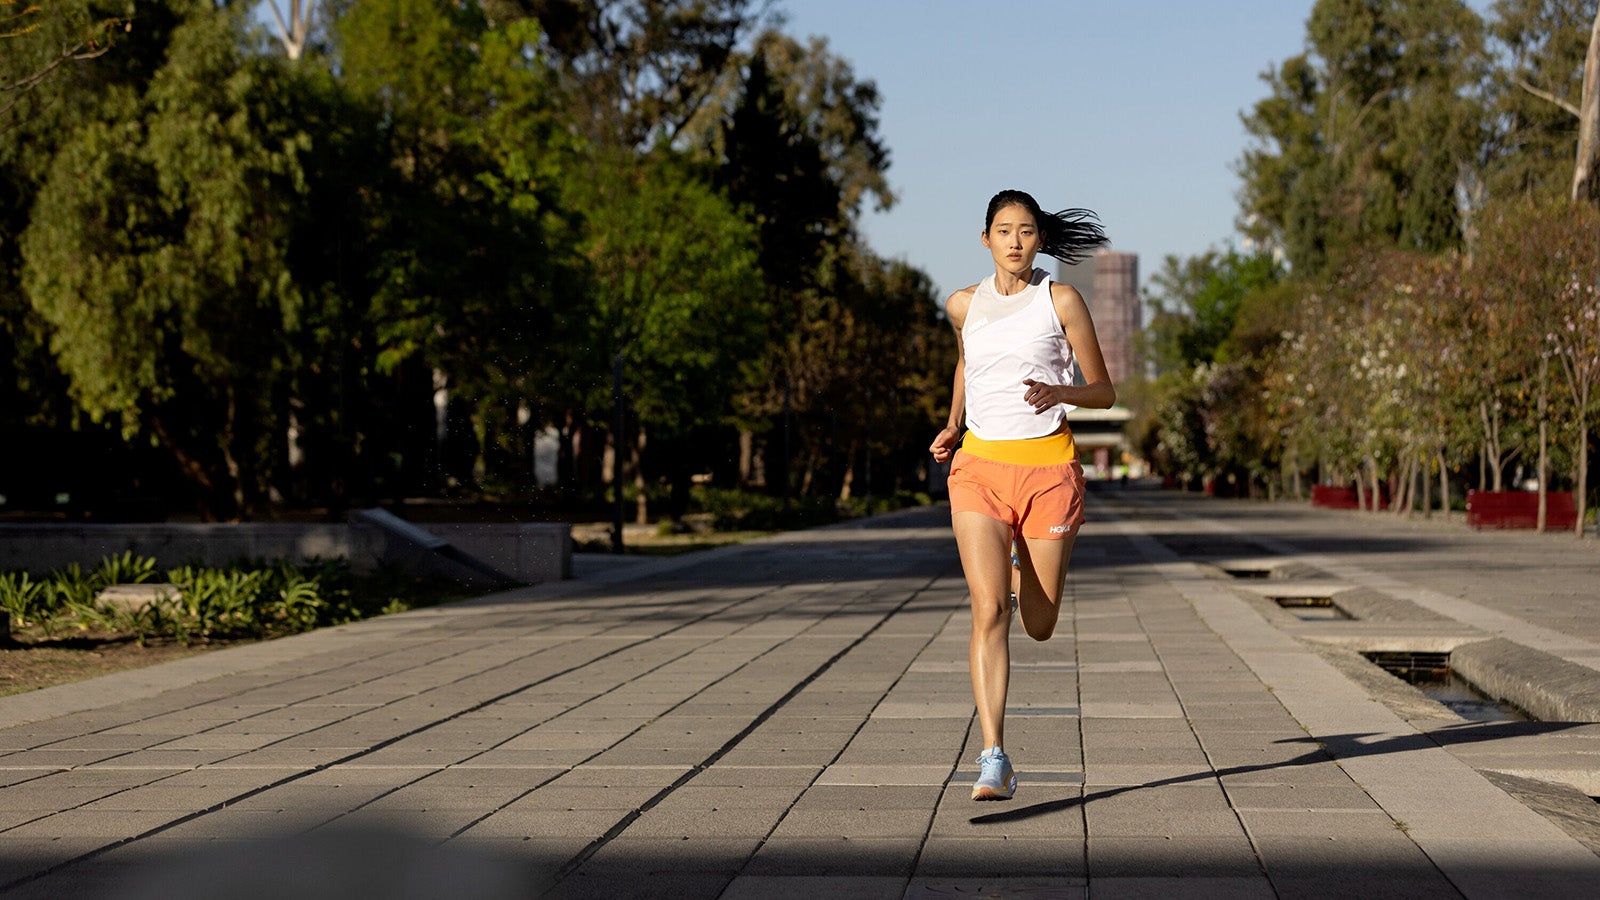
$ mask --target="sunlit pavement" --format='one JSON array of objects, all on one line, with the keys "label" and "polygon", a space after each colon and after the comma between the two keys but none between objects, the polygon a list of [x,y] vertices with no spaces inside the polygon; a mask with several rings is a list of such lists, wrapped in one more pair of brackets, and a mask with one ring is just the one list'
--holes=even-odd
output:
[{"label": "sunlit pavement", "polygon": [[1459,524],[1097,487],[1069,579],[1069,604],[1055,638],[1039,645],[1015,629],[1006,745],[1022,781],[1014,801],[974,804],[967,797],[980,748],[966,667],[966,598],[944,509],[919,510],[682,557],[613,567],[587,559],[583,578],[343,627],[0,700],[0,892],[9,897],[663,897],[927,897],[951,895],[1106,897],[1593,897],[1599,881],[1600,724],[1467,721],[1364,661],[1362,651],[1449,653],[1453,666],[1528,675],[1523,705],[1584,710],[1600,672],[1600,544],[1560,536],[1472,533]]}]

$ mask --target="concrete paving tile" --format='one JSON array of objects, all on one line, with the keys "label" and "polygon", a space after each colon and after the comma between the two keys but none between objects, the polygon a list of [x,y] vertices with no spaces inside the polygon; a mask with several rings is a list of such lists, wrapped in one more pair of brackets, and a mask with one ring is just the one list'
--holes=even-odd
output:
[{"label": "concrete paving tile", "polygon": [[[1224,813],[1234,816],[1222,788],[1214,778],[1203,781],[1173,785],[1116,787],[1099,789],[1087,788],[1084,794],[1085,808],[1093,831],[1098,820],[1143,821],[1152,828],[1144,833],[1156,833],[1153,829],[1165,818],[1176,815]],[[1239,827],[1236,820],[1232,829],[1237,831]]]},{"label": "concrete paving tile", "polygon": [[425,748],[414,745],[406,747],[394,745],[361,755],[358,759],[349,761],[368,767],[393,767],[442,769],[478,756],[474,752],[466,750]]},{"label": "concrete paving tile", "polygon": [[1429,878],[1438,873],[1434,863],[1399,830],[1391,826],[1388,831],[1335,838],[1304,835],[1288,835],[1269,833],[1255,833],[1255,843],[1269,875],[1301,878],[1311,876],[1331,877],[1340,872],[1356,871],[1381,872],[1387,877]]},{"label": "concrete paving tile", "polygon": [[219,786],[203,787],[159,783],[127,789],[85,805],[80,809],[87,810],[122,811],[145,810],[177,812],[189,812],[209,808],[237,797],[243,792],[238,786]]},{"label": "concrete paving tile", "polygon": [[1295,730],[1276,729],[1264,731],[1225,731],[1209,730],[1203,737],[1204,746],[1208,749],[1269,747],[1274,746],[1296,747],[1302,750],[1317,747],[1317,742],[1303,731]]},{"label": "concrete paving tile", "polygon": [[216,765],[172,774],[161,779],[162,784],[168,786],[237,786],[243,791],[275,783],[284,779],[307,774],[304,769],[293,768]]},{"label": "concrete paving tile", "polygon": [[1398,828],[1396,821],[1382,809],[1316,810],[1253,809],[1240,811],[1239,815],[1249,832],[1263,839],[1305,837],[1344,840],[1355,838],[1375,838],[1390,839]]},{"label": "concrete paving tile", "polygon": [[[481,753],[475,754],[451,765],[462,768],[510,768],[541,769],[570,766],[582,759],[567,751],[531,750],[511,750],[497,748]],[[608,762],[601,765],[610,767],[618,764]],[[687,768],[694,763],[683,763],[682,767]],[[669,765],[663,761],[655,765]],[[647,764],[636,764],[636,768]]]},{"label": "concrete paving tile", "polygon": [[461,836],[476,838],[527,838],[539,841],[562,838],[585,838],[585,844],[602,835],[634,811],[630,808],[605,809],[601,808],[569,809],[514,804],[473,823]]},{"label": "concrete paving tile", "polygon": [[1262,872],[1251,844],[1241,833],[1231,837],[1212,835],[1201,837],[1124,836],[1090,837],[1088,844],[1088,868],[1091,881],[1104,877],[1155,876],[1252,877]]},{"label": "concrete paving tile", "polygon": [[478,822],[488,810],[438,809],[402,809],[366,807],[345,812],[315,827],[315,831],[391,833],[396,832],[414,835],[434,843],[444,840]]},{"label": "concrete paving tile", "polygon": [[393,790],[394,786],[383,784],[341,785],[321,784],[307,784],[302,781],[296,781],[230,802],[228,808],[246,810],[314,810],[337,813],[356,809]]},{"label": "concrete paving tile", "polygon": [[1354,784],[1342,768],[1330,762],[1320,762],[1306,765],[1278,765],[1262,767],[1238,767],[1217,773],[1227,787],[1251,785],[1284,785],[1345,787]]},{"label": "concrete paving tile", "polygon": [[59,751],[93,751],[116,750],[123,751],[143,749],[153,743],[159,743],[164,739],[160,738],[150,742],[140,735],[95,733],[58,738],[35,749],[31,752],[50,750]]},{"label": "concrete paving tile", "polygon": [[925,843],[914,874],[919,879],[1019,877],[1047,877],[1081,879],[1086,875],[1082,839],[1008,838],[948,838],[932,837]]},{"label": "concrete paving tile", "polygon": [[1085,784],[1092,786],[1144,785],[1208,780],[1215,777],[1210,764],[1203,762],[1196,764],[1096,764],[1089,760],[1084,767]]},{"label": "concrete paving tile", "polygon": [[[573,810],[597,809],[612,810],[634,810],[661,791],[662,787],[654,785],[568,785],[563,778],[526,793],[513,794],[515,804],[530,809]],[[525,787],[507,785],[509,790],[521,792],[529,789]]]},{"label": "concrete paving tile", "polygon": [[999,876],[992,878],[913,878],[903,895],[908,900],[936,900],[949,897],[974,898],[981,900],[1007,900],[1013,898],[1048,900],[1085,900],[1088,890],[1086,879],[1075,877],[1010,877]]},{"label": "concrete paving tile", "polygon": [[795,810],[819,810],[830,811],[853,810],[869,811],[874,810],[926,810],[936,805],[942,792],[938,785],[895,786],[817,784],[808,788],[793,803]]},{"label": "concrete paving tile", "polygon": [[198,734],[187,734],[151,743],[157,744],[156,749],[169,750],[256,750],[288,739],[291,735],[279,733],[219,733],[205,732]]},{"label": "concrete paving tile", "polygon": [[950,776],[952,766],[923,765],[919,766],[848,765],[833,765],[822,771],[815,783],[821,785],[859,785],[916,786],[943,785]]},{"label": "concrete paving tile", "polygon": [[228,808],[213,811],[165,830],[162,834],[166,839],[179,842],[216,840],[233,841],[250,841],[279,838],[300,833],[331,821],[339,813],[325,810],[246,810]]},{"label": "concrete paving tile", "polygon": [[726,875],[730,881],[741,869],[761,845],[758,838],[678,838],[631,837],[625,834],[606,843],[576,871],[590,876],[605,873],[634,877],[653,877],[658,874],[689,874],[700,873]]},{"label": "concrete paving tile", "polygon": [[[595,764],[609,766],[680,766],[689,767],[701,763],[711,753],[707,749],[699,748],[632,748],[625,745],[620,745],[602,752],[591,761]],[[485,754],[479,759],[498,759],[515,754],[532,754],[546,751],[517,751],[496,749]],[[560,754],[549,752],[549,759],[560,758]],[[566,754],[567,760],[574,761],[571,754]],[[794,764],[805,764],[804,760]]]},{"label": "concrete paving tile", "polygon": [[115,750],[53,750],[49,748],[10,754],[0,758],[0,769],[20,769],[35,770],[43,768],[66,769],[87,765],[121,756],[129,751]]},{"label": "concrete paving tile", "polygon": [[1155,818],[1143,811],[1132,812],[1120,809],[1108,808],[1103,804],[1095,803],[1088,807],[1088,831],[1092,839],[1115,837],[1137,837],[1144,836],[1189,838],[1211,836],[1235,837],[1244,833],[1237,816],[1230,809],[1165,809]]},{"label": "concrete paving tile", "polygon": [[[907,747],[885,748],[852,744],[830,762],[832,766],[881,766],[948,767],[956,761],[957,746],[924,743]],[[1011,740],[1008,736],[1007,747],[1012,749],[1013,755],[1022,748],[1021,742]]]},{"label": "concrete paving tile", "polygon": [[1176,700],[1147,702],[1127,702],[1087,699],[1081,704],[1083,718],[1159,718],[1182,719],[1185,715],[1184,709]]},{"label": "concrete paving tile", "polygon": [[837,838],[860,839],[883,838],[920,838],[928,832],[932,810],[877,809],[830,809],[789,809],[772,833],[772,840],[816,838]]},{"label": "concrete paving tile", "polygon": [[1091,740],[1094,735],[1132,732],[1142,734],[1175,733],[1192,735],[1191,725],[1181,717],[1162,718],[1092,715],[1084,715],[1080,722],[1080,727],[1086,741]]},{"label": "concrete paving tile", "polygon": [[809,766],[823,766],[832,762],[839,752],[837,748],[830,747],[822,748],[776,749],[767,750],[755,749],[746,749],[741,746],[734,748],[719,759],[718,763],[735,766],[774,767]]},{"label": "concrete paving tile", "polygon": [[1275,893],[1274,883],[1264,876],[1251,877],[1097,877],[1090,882],[1088,894],[1090,900],[1193,900],[1272,900],[1280,896],[1294,896]]},{"label": "concrete paving tile", "polygon": [[[267,747],[259,750],[243,751],[218,751],[220,758],[211,765],[224,763],[236,767],[279,768],[279,767],[306,770],[328,765],[351,755],[353,751],[343,748],[321,749]],[[130,765],[136,763],[138,759],[117,760],[118,765]],[[153,762],[160,763],[160,758],[154,758]],[[146,751],[153,754],[158,751]]]},{"label": "concrete paving tile", "polygon": [[1338,810],[1376,810],[1378,806],[1367,793],[1352,783],[1344,786],[1289,785],[1230,785],[1226,791],[1233,806],[1240,810],[1267,809]]},{"label": "concrete paving tile", "polygon": [[0,833],[0,886],[41,873],[104,847],[111,842],[105,839],[83,836],[73,836],[49,838],[29,837],[12,838]]},{"label": "concrete paving tile", "polygon": [[[586,764],[580,767],[571,769],[560,776],[558,783],[563,786],[605,785],[626,786],[632,785],[666,787],[690,771],[690,767],[621,767]],[[464,772],[485,771],[510,772],[516,769],[490,768],[480,769],[470,763],[450,769]],[[696,781],[709,775],[712,770],[707,770],[696,777]],[[541,772],[548,770],[530,768],[522,771]]]},{"label": "concrete paving tile", "polygon": [[1160,661],[1152,660],[1130,660],[1132,661],[1083,663],[1076,668],[1083,674],[1095,673],[1156,673],[1164,671],[1164,666]]},{"label": "concrete paving tile", "polygon": [[[486,811],[497,808],[528,792],[529,788],[519,785],[435,785],[424,779],[384,793],[371,800],[370,807],[382,809],[431,810],[475,810]],[[283,789],[277,789],[262,796],[267,796]]]},{"label": "concrete paving tile", "polygon": [[48,839],[83,837],[103,839],[107,842],[134,837],[177,820],[184,814],[177,811],[78,809],[59,812],[7,830],[3,835],[9,839],[35,838]]},{"label": "concrete paving tile", "polygon": [[1081,798],[1076,790],[1064,786],[1029,785],[1025,790],[1021,787],[1013,802],[972,802],[968,788],[953,790],[936,814],[929,838],[950,839],[1042,839],[1083,841],[1084,830]]},{"label": "concrete paving tile", "polygon": [[14,785],[36,780],[40,778],[58,773],[60,770],[54,767],[39,767],[35,768],[20,768],[8,769],[0,768],[0,789]]},{"label": "concrete paving tile", "polygon": [[914,702],[886,701],[877,705],[871,712],[871,717],[875,719],[890,719],[901,718],[916,719],[965,717],[972,713],[973,705],[970,699],[964,701],[952,699],[933,702]]},{"label": "concrete paving tile", "polygon": [[910,839],[871,838],[857,839],[835,838],[787,838],[782,840],[771,839],[761,845],[760,850],[744,869],[742,874],[767,876],[786,875],[909,877],[921,843],[920,838]]},{"label": "concrete paving tile", "polygon": [[757,876],[743,875],[734,879],[720,895],[720,900],[815,900],[819,897],[841,900],[900,900],[906,894],[906,880],[898,877],[828,876]]},{"label": "concrete paving tile", "polygon": [[720,896],[732,879],[730,874],[697,873],[679,873],[669,870],[650,873],[647,878],[625,869],[603,868],[590,871],[580,870],[559,883],[545,896],[553,900],[653,900],[660,897],[713,898]]},{"label": "concrete paving tile", "polygon": [[610,747],[630,734],[633,728],[618,728],[607,730],[565,730],[537,728],[500,743],[498,749],[512,750],[559,751],[571,754],[575,751],[593,753]]},{"label": "concrete paving tile", "polygon": [[672,803],[670,799],[644,813],[626,828],[622,835],[632,838],[747,838],[762,839],[771,833],[783,815],[783,807],[744,807],[709,810],[683,807]]},{"label": "concrete paving tile", "polygon": [[1208,766],[1209,760],[1197,743],[1191,742],[1187,744],[1176,742],[1168,746],[1151,746],[1131,747],[1125,746],[1102,750],[1091,744],[1083,753],[1085,765],[1097,768],[1104,765],[1181,766],[1192,768],[1198,766]]},{"label": "concrete paving tile", "polygon": [[0,808],[11,810],[36,810],[50,812],[71,808],[100,799],[116,792],[121,789],[112,785],[86,786],[80,787],[43,783],[46,779],[0,788]]},{"label": "concrete paving tile", "polygon": [[[1322,872],[1312,876],[1303,876],[1290,873],[1274,874],[1270,880],[1279,897],[1288,900],[1348,900],[1352,897],[1377,900],[1460,900],[1462,893],[1443,875],[1413,875],[1391,872],[1366,866],[1353,866],[1344,869]],[[1519,896],[1519,890],[1501,896]]]},{"label": "concrete paving tile", "polygon": [[794,783],[724,785],[704,783],[697,778],[673,790],[665,802],[686,809],[705,811],[729,809],[786,809],[793,805],[806,789],[804,784]]},{"label": "concrete paving tile", "polygon": [[31,821],[53,814],[54,811],[14,809],[0,807],[0,832]]}]

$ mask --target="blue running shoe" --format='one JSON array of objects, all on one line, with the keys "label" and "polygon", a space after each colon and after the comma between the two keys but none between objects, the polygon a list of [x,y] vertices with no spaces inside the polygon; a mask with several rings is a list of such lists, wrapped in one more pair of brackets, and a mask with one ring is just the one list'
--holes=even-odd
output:
[{"label": "blue running shoe", "polygon": [[979,775],[972,788],[972,800],[1007,800],[1012,798],[1017,785],[1017,777],[1010,764],[1008,756],[997,746],[983,752],[978,759]]}]

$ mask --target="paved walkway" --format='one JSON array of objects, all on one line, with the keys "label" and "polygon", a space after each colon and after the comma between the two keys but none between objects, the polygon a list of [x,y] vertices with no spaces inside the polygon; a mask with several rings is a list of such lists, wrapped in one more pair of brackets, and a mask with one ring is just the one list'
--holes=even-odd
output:
[{"label": "paved walkway", "polygon": [[[1553,536],[1479,535],[1447,523],[1404,523],[1351,513],[1110,489],[1095,495],[1069,580],[1071,602],[1055,639],[1039,645],[1016,633],[1007,744],[1022,779],[1015,801],[980,805],[966,799],[979,745],[966,668],[965,595],[944,510],[921,510],[659,562],[585,566],[583,578],[191,659],[0,701],[0,893],[8,897],[406,897],[929,897],[951,895],[1102,897],[1592,897],[1600,880],[1595,804],[1577,789],[1600,768],[1600,724],[1467,722],[1362,661],[1353,650],[1421,641],[1456,652],[1505,646],[1497,659],[1555,665],[1581,693],[1600,658],[1600,616],[1594,616],[1600,545]],[[1316,620],[1276,606],[1284,592],[1325,593],[1358,618]]]}]

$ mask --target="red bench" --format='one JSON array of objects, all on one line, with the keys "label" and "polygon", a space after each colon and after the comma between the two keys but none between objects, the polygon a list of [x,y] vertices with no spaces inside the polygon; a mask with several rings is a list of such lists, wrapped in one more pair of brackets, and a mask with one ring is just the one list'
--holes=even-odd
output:
[{"label": "red bench", "polygon": [[[1311,506],[1334,509],[1359,509],[1357,490],[1352,486],[1319,485],[1312,485],[1311,494]],[[1387,506],[1387,490],[1385,485],[1384,496],[1380,497],[1380,504]],[[1372,508],[1373,501],[1369,490],[1367,498],[1367,508]]]},{"label": "red bench", "polygon": [[[1534,529],[1537,523],[1538,493],[1530,491],[1487,491],[1469,490],[1467,496],[1467,523],[1474,528],[1515,529]],[[1573,529],[1576,523],[1576,510],[1573,492],[1547,492],[1546,526],[1550,529]]]}]

